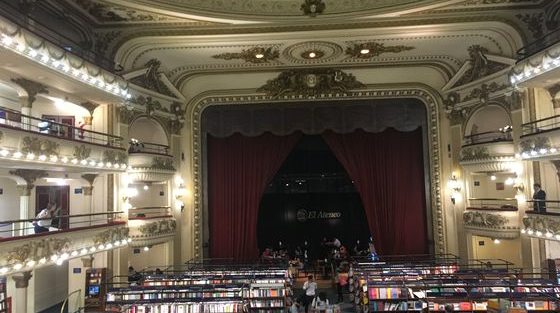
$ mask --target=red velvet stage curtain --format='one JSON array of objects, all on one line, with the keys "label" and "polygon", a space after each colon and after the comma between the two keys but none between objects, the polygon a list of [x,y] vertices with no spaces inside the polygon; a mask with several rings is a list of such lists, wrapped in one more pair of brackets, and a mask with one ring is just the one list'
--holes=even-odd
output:
[{"label": "red velvet stage curtain", "polygon": [[361,197],[375,245],[378,254],[387,255],[422,254],[429,252],[426,231],[425,195],[424,182],[422,133],[421,128],[411,132],[400,132],[391,128],[379,133],[368,133],[360,130],[347,134],[338,134],[331,132],[326,132],[323,137],[338,159],[346,169],[354,183]]},{"label": "red velvet stage curtain", "polygon": [[301,136],[298,132],[287,136],[276,136],[268,133],[255,137],[248,137],[238,134],[225,138],[216,138],[208,135],[208,193],[210,233],[210,257],[215,258],[232,258],[236,260],[248,260],[255,259],[259,256],[257,242],[257,223],[259,204],[267,185],[272,179]]}]

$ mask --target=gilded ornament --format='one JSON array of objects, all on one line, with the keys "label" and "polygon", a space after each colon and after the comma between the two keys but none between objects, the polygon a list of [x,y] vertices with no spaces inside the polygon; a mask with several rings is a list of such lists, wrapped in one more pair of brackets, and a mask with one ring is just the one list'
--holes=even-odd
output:
[{"label": "gilded ornament", "polygon": [[354,75],[345,73],[340,70],[330,69],[294,69],[285,71],[279,74],[277,78],[270,80],[264,85],[257,89],[257,92],[263,92],[274,98],[279,98],[280,96],[297,95],[301,95],[308,98],[314,98],[322,94],[341,92],[342,93],[347,92],[352,89],[364,88],[366,86],[357,80]]},{"label": "gilded ornament", "polygon": [[73,156],[76,159],[80,160],[84,160],[90,157],[91,152],[91,148],[89,148],[82,144],[82,145],[74,147]]},{"label": "gilded ornament", "polygon": [[[551,143],[548,137],[537,137],[535,138],[531,138],[522,140],[519,144],[521,154],[522,153],[531,153],[531,151],[534,151],[539,152],[539,150],[544,149],[550,149],[551,147]],[[536,133],[539,130],[535,130]]]},{"label": "gilded ornament", "polygon": [[240,59],[250,63],[267,63],[275,60],[279,58],[279,50],[274,47],[262,48],[264,47],[255,47],[248,49],[244,49],[240,52],[230,52],[213,55],[212,54],[212,58],[218,59],[231,60]]},{"label": "gilded ornament", "polygon": [[141,225],[139,228],[140,233],[144,236],[156,236],[170,234],[174,233],[176,228],[176,221],[173,219],[168,219],[166,220],[162,220],[149,223]]},{"label": "gilded ornament", "polygon": [[345,53],[350,56],[355,58],[359,58],[366,59],[378,56],[385,53],[398,53],[414,49],[416,48],[412,46],[399,45],[391,46],[387,46],[383,43],[375,42],[367,42],[365,43],[357,43],[351,46],[347,47]]},{"label": "gilded ornament", "polygon": [[543,37],[544,33],[544,28],[543,24],[544,20],[544,15],[541,11],[540,13],[524,14],[517,14],[516,17],[526,24],[527,24],[528,29],[532,34],[534,39],[537,39]]},{"label": "gilded ornament", "polygon": [[315,17],[319,14],[322,14],[326,7],[325,3],[321,0],[304,0],[304,2],[301,6],[301,11],[303,11],[304,15],[306,15],[311,17]]},{"label": "gilded ornament", "polygon": [[155,58],[150,60],[144,65],[147,69],[145,74],[139,76],[131,79],[132,82],[141,86],[159,93],[165,95],[172,97],[176,97],[173,92],[169,89],[161,79],[161,75],[164,75],[161,69],[161,61]]},{"label": "gilded ornament", "polygon": [[46,139],[40,139],[36,137],[29,137],[27,136],[23,138],[21,146],[21,152],[25,154],[33,154],[37,156],[39,155],[54,156],[59,156],[59,144],[53,141]]},{"label": "gilded ornament", "polygon": [[174,171],[175,169],[173,165],[173,159],[169,158],[165,158],[155,157],[152,159],[152,163],[150,167],[154,169],[166,170],[170,170]]},{"label": "gilded ornament", "polygon": [[33,240],[13,249],[7,253],[7,259],[8,263],[22,263],[26,261],[33,260],[37,261],[42,258],[48,258],[53,255],[61,254],[62,252],[67,250],[70,242],[70,240],[66,238],[46,238],[39,240]]},{"label": "gilded ornament", "polygon": [[506,217],[499,215],[499,213],[495,213],[478,212],[466,211],[463,215],[463,221],[465,226],[479,227],[490,228],[500,228],[506,224],[508,220]]},{"label": "gilded ornament", "polygon": [[490,98],[490,94],[510,87],[511,86],[507,83],[500,84],[493,82],[489,84],[483,84],[478,88],[472,89],[470,93],[463,99],[464,102],[469,101],[475,99],[481,102],[485,102]]},{"label": "gilded ornament", "polygon": [[128,227],[122,227],[118,228],[113,228],[102,232],[97,234],[96,235],[93,239],[93,241],[97,246],[97,244],[101,244],[112,243],[119,240],[127,239],[128,237],[129,231]]},{"label": "gilded ornament", "polygon": [[482,160],[486,159],[490,157],[490,154],[487,147],[469,147],[461,149],[461,152],[460,161],[469,161]]},{"label": "gilded ornament", "polygon": [[48,94],[49,92],[46,86],[40,83],[23,78],[19,78],[15,79],[10,80],[15,83],[21,87],[26,91],[27,95],[27,100],[26,107],[32,107],[32,104],[35,102],[37,94]]},{"label": "gilded ornament", "polygon": [[492,74],[509,67],[509,65],[501,63],[490,61],[487,57],[488,49],[485,48],[479,45],[473,45],[468,48],[469,60],[470,67],[463,75],[455,84],[454,87],[459,86],[475,81],[484,77]]}]

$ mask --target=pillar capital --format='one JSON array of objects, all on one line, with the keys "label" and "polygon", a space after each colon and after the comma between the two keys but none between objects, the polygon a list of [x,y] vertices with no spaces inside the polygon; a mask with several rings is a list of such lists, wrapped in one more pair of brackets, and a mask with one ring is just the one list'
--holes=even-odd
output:
[{"label": "pillar capital", "polygon": [[38,94],[48,94],[49,92],[46,86],[40,83],[30,80],[23,78],[10,79],[15,83],[25,90],[28,96],[21,97],[22,105],[24,107],[31,107],[35,101]]},{"label": "pillar capital", "polygon": [[89,257],[85,257],[81,258],[82,263],[83,267],[86,267],[91,268],[93,265],[94,257],[92,256],[87,256]]},{"label": "pillar capital", "polygon": [[88,182],[90,186],[92,186],[94,182],[94,181],[98,176],[98,174],[84,174],[80,176],[82,178]]},{"label": "pillar capital", "polygon": [[13,275],[12,278],[15,281],[16,285],[15,283],[16,288],[20,289],[22,288],[26,288],[28,287],[30,278],[33,276],[30,271],[25,271],[27,272],[18,273]]},{"label": "pillar capital", "polygon": [[48,175],[47,171],[39,170],[22,169],[19,169],[8,172],[12,175],[18,176],[22,178],[26,181],[28,190],[32,190],[34,188],[34,184],[36,180],[40,178],[47,177]]}]

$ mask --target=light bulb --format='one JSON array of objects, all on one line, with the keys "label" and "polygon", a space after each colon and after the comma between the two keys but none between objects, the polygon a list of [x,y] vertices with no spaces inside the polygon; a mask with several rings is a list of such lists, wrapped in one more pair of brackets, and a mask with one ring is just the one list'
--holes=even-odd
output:
[{"label": "light bulb", "polygon": [[67,163],[68,162],[68,158],[67,157],[64,157],[60,160],[64,163]]},{"label": "light bulb", "polygon": [[149,247],[146,246],[142,249],[145,251],[149,251]]},{"label": "light bulb", "polygon": [[22,267],[23,269],[23,264],[19,263],[15,264],[13,267],[15,271],[16,269],[16,271],[21,269]]},{"label": "light bulb", "polygon": [[3,149],[0,151],[0,155],[3,155],[1,156],[5,157],[9,155],[9,151],[5,149]]},{"label": "light bulb", "polygon": [[370,50],[366,48],[365,49],[361,49],[360,52],[362,54],[366,54],[370,53]]},{"label": "light bulb", "polygon": [[492,241],[496,244],[500,244],[500,240],[496,238],[497,239],[495,239]]},{"label": "light bulb", "polygon": [[16,152],[14,152],[13,155],[14,158],[20,158],[22,157],[22,153],[18,151]]},{"label": "light bulb", "polygon": [[48,260],[44,257],[39,260],[39,264],[45,264],[47,261]]}]

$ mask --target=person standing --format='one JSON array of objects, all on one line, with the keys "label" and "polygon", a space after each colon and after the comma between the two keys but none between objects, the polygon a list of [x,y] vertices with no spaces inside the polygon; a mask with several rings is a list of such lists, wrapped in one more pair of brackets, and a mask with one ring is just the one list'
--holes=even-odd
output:
[{"label": "person standing", "polygon": [[36,218],[37,220],[32,223],[34,227],[34,231],[36,234],[49,231],[49,227],[51,224],[52,213],[55,209],[53,203],[49,202],[47,205],[47,207],[43,209],[37,214]]},{"label": "person standing", "polygon": [[535,183],[533,186],[534,188],[533,201],[533,208],[535,212],[544,213],[546,212],[546,202],[545,204],[546,198],[546,193],[545,191],[541,189],[541,185],[539,183]]},{"label": "person standing", "polygon": [[310,305],[316,296],[317,284],[314,280],[314,279],[313,275],[308,275],[308,280],[304,283],[303,288],[305,292],[304,303],[305,308],[305,312],[307,313]]}]

